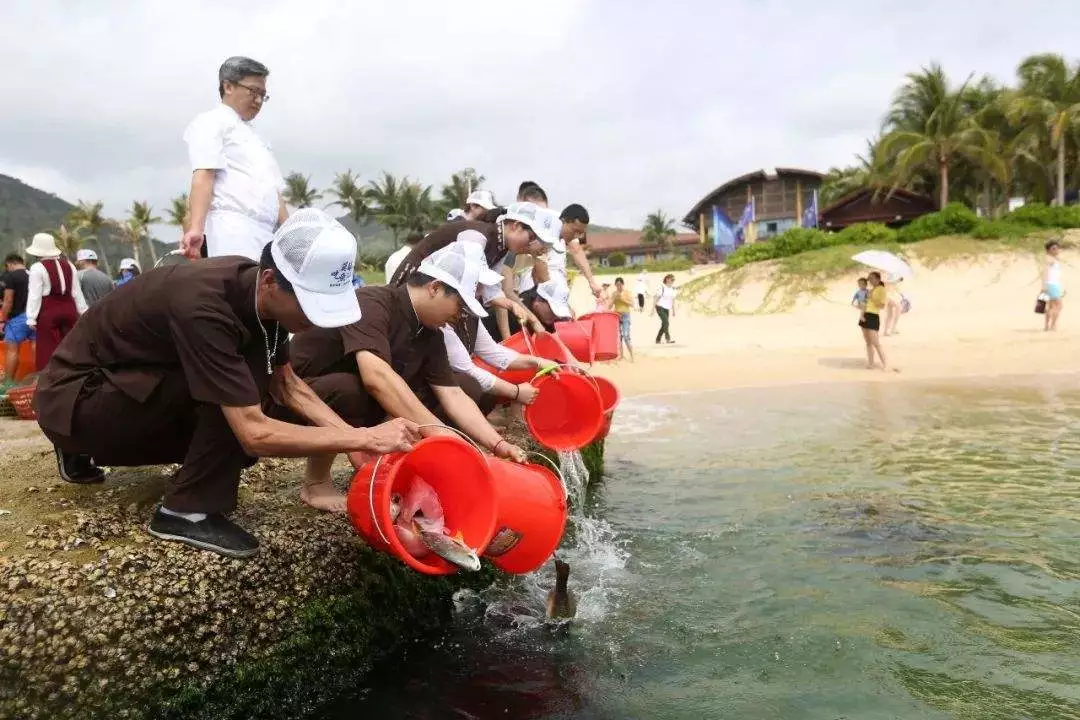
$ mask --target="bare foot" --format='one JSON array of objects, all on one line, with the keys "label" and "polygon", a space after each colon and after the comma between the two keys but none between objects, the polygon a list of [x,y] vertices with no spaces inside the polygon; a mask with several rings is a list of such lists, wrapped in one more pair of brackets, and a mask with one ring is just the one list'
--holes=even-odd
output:
[{"label": "bare foot", "polygon": [[330,481],[302,485],[300,496],[302,501],[315,509],[335,513],[346,513],[346,496],[335,488]]}]

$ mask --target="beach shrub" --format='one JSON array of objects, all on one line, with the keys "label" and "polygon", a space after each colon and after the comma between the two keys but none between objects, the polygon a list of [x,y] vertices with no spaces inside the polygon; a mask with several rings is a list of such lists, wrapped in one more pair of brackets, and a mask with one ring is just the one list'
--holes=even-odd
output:
[{"label": "beach shrub", "polygon": [[847,227],[836,234],[836,244],[853,245],[884,245],[896,242],[897,236],[897,231],[879,223],[859,223]]},{"label": "beach shrub", "polygon": [[1006,218],[996,220],[980,222],[970,233],[973,238],[981,240],[1000,239],[1014,239],[1024,237],[1038,230],[1038,227],[1028,224],[1014,221]]},{"label": "beach shrub", "polygon": [[608,256],[608,265],[611,267],[624,267],[627,261],[627,257],[624,253],[616,251],[612,253]]},{"label": "beach shrub", "polygon": [[1017,224],[1022,224],[1042,228],[1059,228],[1063,229],[1080,228],[1080,205],[1064,206],[1050,206],[1039,203],[1033,203],[1021,207],[1007,214],[1004,219]]},{"label": "beach shrub", "polygon": [[898,232],[896,238],[900,243],[909,243],[936,237],[948,235],[959,235],[971,233],[980,223],[980,219],[971,209],[960,203],[951,203],[940,211],[920,217],[902,228]]}]

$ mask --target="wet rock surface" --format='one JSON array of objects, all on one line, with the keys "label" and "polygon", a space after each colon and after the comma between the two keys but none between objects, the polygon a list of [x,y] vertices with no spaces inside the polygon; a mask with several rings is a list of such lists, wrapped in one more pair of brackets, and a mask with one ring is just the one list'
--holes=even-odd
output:
[{"label": "wet rock surface", "polygon": [[[51,453],[36,443],[0,457],[0,524],[0,717],[193,717],[190,709],[158,710],[149,702],[168,702],[172,694],[190,698],[252,662],[258,663],[308,625],[313,607],[334,606],[345,618],[323,611],[323,631],[333,635],[336,622],[379,625],[377,629],[352,628],[351,644],[377,637],[384,653],[408,626],[423,627],[409,614],[423,613],[434,624],[456,585],[406,571],[400,563],[370,550],[353,531],[346,517],[312,511],[297,500],[303,461],[266,459],[244,472],[239,508],[232,517],[260,539],[261,551],[251,560],[233,560],[150,537],[144,530],[172,468],[117,469],[98,487],[70,486],[57,479]],[[344,488],[351,474],[346,465],[338,465],[334,480]],[[351,615],[355,607],[365,607],[368,617],[356,620]],[[264,711],[249,708],[234,716],[241,717]],[[316,649],[327,640],[314,638]]]}]

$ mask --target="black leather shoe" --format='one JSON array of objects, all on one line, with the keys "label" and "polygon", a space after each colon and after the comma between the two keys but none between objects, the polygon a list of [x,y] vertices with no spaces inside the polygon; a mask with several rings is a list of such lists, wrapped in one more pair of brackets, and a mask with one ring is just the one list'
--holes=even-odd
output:
[{"label": "black leather shoe", "polygon": [[247,558],[257,554],[259,547],[257,539],[242,528],[220,514],[209,514],[205,519],[196,522],[162,512],[159,506],[148,527],[149,534],[159,539],[180,542],[199,549],[214,552],[227,557],[236,558]]},{"label": "black leather shoe", "polygon": [[105,477],[101,469],[96,466],[90,455],[65,453],[54,446],[54,451],[57,459],[59,474],[64,481],[75,484],[91,484],[103,482]]}]

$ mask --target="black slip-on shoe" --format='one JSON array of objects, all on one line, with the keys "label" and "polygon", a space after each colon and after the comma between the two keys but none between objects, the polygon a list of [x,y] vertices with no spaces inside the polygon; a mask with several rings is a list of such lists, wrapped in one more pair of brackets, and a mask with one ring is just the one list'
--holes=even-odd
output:
[{"label": "black slip-on shoe", "polygon": [[148,527],[148,533],[159,539],[180,542],[199,549],[214,552],[227,557],[236,558],[248,558],[258,553],[259,545],[257,539],[238,525],[229,520],[221,514],[210,514],[203,520],[196,522],[180,517],[163,513],[159,507],[156,511]]},{"label": "black slip-on shoe", "polygon": [[65,453],[54,446],[54,451],[57,460],[60,477],[66,482],[76,484],[91,484],[103,482],[105,477],[101,469],[96,466],[90,456],[82,454],[73,454]]}]

